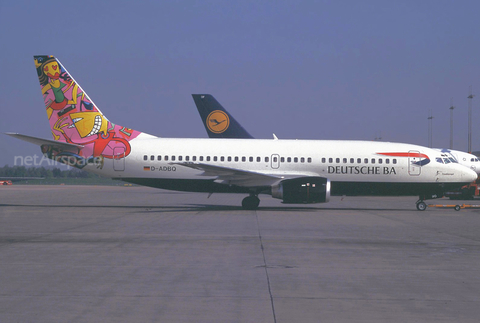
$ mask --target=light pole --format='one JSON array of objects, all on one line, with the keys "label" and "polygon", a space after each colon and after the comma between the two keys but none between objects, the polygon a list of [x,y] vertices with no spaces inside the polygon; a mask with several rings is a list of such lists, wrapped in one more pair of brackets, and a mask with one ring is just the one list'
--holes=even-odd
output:
[{"label": "light pole", "polygon": [[472,100],[474,96],[473,94],[472,96],[472,86],[470,86],[469,89],[468,104],[468,153],[471,153],[472,151]]},{"label": "light pole", "polygon": [[433,118],[431,110],[430,111],[430,115],[427,119],[429,120],[428,133],[428,144],[431,149],[433,146],[432,131],[433,133]]},{"label": "light pole", "polygon": [[453,105],[453,98],[451,98],[450,105],[450,139],[450,149],[453,149],[453,115],[453,111],[455,107]]}]

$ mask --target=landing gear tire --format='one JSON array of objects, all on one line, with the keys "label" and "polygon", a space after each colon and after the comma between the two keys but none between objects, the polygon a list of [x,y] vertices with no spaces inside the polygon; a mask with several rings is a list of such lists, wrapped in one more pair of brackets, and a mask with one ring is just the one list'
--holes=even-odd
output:
[{"label": "landing gear tire", "polygon": [[246,210],[254,210],[258,208],[260,201],[258,197],[253,195],[254,196],[249,196],[244,198],[242,201],[242,208]]},{"label": "landing gear tire", "polygon": [[421,202],[417,202],[416,205],[417,210],[421,211],[425,211],[427,207],[426,203],[422,201]]},{"label": "landing gear tire", "polygon": [[454,208],[455,211],[460,211],[461,210],[461,206],[460,205],[456,205]]}]

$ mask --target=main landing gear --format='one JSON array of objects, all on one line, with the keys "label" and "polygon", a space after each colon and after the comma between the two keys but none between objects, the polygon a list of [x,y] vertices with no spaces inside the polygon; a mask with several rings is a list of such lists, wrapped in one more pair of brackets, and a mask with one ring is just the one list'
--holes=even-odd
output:
[{"label": "main landing gear", "polygon": [[254,210],[258,208],[260,201],[257,195],[251,193],[250,196],[245,197],[242,201],[242,208],[246,210]]}]

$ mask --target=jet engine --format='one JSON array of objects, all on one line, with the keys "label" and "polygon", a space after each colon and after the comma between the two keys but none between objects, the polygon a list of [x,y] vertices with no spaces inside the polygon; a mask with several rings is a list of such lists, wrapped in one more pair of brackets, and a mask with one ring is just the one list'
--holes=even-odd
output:
[{"label": "jet engine", "polygon": [[330,195],[330,180],[323,177],[301,177],[299,178],[289,179],[281,181],[279,183],[272,185],[271,189],[273,198],[283,199],[283,203],[293,204],[312,203],[324,203],[329,201]]}]

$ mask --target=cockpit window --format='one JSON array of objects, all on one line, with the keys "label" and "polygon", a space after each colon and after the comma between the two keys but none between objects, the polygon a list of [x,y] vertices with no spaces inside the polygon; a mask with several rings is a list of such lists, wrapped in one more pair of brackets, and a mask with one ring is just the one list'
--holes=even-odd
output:
[{"label": "cockpit window", "polygon": [[436,157],[436,162],[443,164],[443,162],[442,158],[438,157]]},{"label": "cockpit window", "polygon": [[451,161],[447,158],[443,158],[445,164],[449,164]]},{"label": "cockpit window", "polygon": [[453,163],[458,163],[453,157],[449,157],[449,160]]}]

